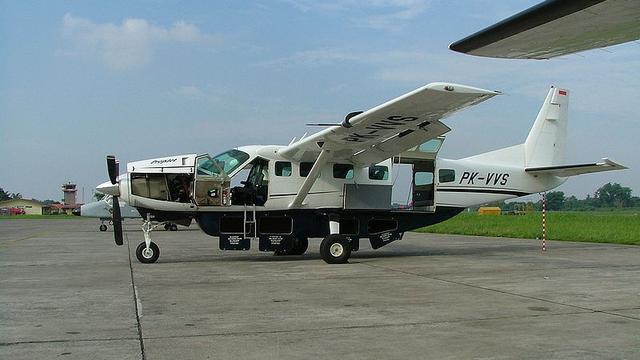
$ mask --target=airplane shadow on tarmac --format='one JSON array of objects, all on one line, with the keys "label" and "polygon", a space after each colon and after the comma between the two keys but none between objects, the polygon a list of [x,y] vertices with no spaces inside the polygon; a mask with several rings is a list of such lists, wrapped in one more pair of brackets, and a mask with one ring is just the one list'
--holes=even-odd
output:
[{"label": "airplane shadow on tarmac", "polygon": [[[366,260],[382,258],[425,257],[445,256],[490,255],[510,253],[528,253],[539,250],[537,244],[533,242],[524,242],[520,244],[491,245],[455,248],[431,247],[422,248],[413,246],[403,249],[399,246],[394,249],[387,249],[380,251],[369,249],[365,249],[352,253],[349,263],[356,263],[360,260]],[[301,255],[279,256],[271,255],[267,252],[263,253],[252,253],[244,255],[225,254],[219,255],[195,255],[191,256],[187,255],[185,250],[184,256],[173,256],[164,252],[158,262],[161,263],[179,263],[202,262],[256,262],[261,263],[295,261],[303,261],[320,260],[320,255],[316,251]]]}]

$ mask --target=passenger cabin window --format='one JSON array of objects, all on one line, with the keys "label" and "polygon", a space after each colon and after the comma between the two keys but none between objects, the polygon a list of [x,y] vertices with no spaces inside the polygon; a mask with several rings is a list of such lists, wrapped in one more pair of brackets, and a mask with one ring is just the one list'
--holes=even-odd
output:
[{"label": "passenger cabin window", "polygon": [[374,180],[388,180],[389,173],[388,168],[387,166],[373,166],[369,167],[369,179]]},{"label": "passenger cabin window", "polygon": [[354,173],[353,165],[349,164],[334,164],[333,167],[333,177],[339,179],[353,179]]},{"label": "passenger cabin window", "polygon": [[282,176],[286,177],[291,176],[292,171],[292,167],[291,162],[287,162],[277,161],[275,164],[275,175],[278,176]]},{"label": "passenger cabin window", "polygon": [[453,182],[455,179],[455,171],[451,169],[440,169],[439,172],[439,182],[442,183]]},{"label": "passenger cabin window", "polygon": [[313,162],[301,162],[300,165],[300,176],[303,177],[307,177],[311,170],[314,164]]},{"label": "passenger cabin window", "polygon": [[414,175],[414,182],[416,186],[420,186],[429,185],[433,184],[433,173],[429,172],[416,172]]}]

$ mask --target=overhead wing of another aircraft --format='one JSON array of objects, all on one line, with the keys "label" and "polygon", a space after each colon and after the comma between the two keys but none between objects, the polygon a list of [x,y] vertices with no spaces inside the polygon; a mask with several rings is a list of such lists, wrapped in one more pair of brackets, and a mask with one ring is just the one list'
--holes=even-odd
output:
[{"label": "overhead wing of another aircraft", "polygon": [[456,84],[432,83],[362,113],[352,113],[339,125],[333,126],[296,142],[279,151],[281,155],[300,161],[315,161],[321,151],[325,151],[324,161],[338,160],[359,165],[365,165],[377,163],[443,134],[451,130],[439,121],[455,112],[488,99],[498,94],[498,92]]},{"label": "overhead wing of another aircraft", "polygon": [[596,48],[600,48],[639,39],[640,35],[640,1],[636,0],[547,0],[450,45],[451,50],[478,56],[521,59],[545,59]]}]

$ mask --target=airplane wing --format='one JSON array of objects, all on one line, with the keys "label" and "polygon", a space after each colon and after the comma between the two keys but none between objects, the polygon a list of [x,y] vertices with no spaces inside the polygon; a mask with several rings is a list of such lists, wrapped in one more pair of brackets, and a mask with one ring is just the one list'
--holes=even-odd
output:
[{"label": "airplane wing", "polygon": [[451,50],[478,56],[521,59],[545,59],[591,49],[609,46],[635,40],[640,38],[640,1],[636,0],[547,0],[450,45]]},{"label": "airplane wing", "polygon": [[498,94],[498,92],[456,84],[432,83],[362,113],[352,113],[339,125],[335,125],[292,144],[280,150],[279,154],[298,161],[315,161],[324,150],[323,161],[342,161],[360,166],[364,166],[377,163],[443,134],[451,130],[439,120],[455,112],[488,99]]},{"label": "airplane wing", "polygon": [[601,172],[606,171],[627,169],[627,167],[606,158],[603,158],[601,162],[596,163],[582,164],[568,165],[544,167],[526,168],[525,171],[532,174],[543,174],[552,175],[560,177],[566,177],[590,173]]}]

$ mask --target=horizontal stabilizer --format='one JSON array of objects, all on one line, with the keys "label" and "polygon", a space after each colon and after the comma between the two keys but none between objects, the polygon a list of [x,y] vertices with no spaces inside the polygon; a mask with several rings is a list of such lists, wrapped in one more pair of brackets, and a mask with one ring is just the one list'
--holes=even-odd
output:
[{"label": "horizontal stabilizer", "polygon": [[525,172],[532,174],[539,174],[552,175],[560,177],[566,177],[590,173],[617,170],[628,169],[624,166],[606,158],[603,158],[601,162],[596,163],[580,164],[566,165],[542,167],[533,167],[525,168]]}]

